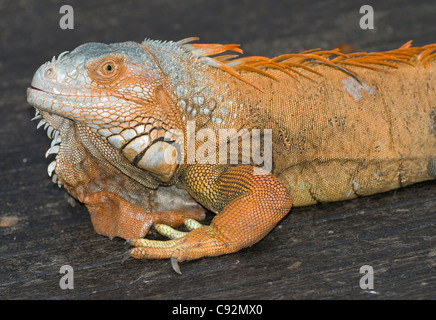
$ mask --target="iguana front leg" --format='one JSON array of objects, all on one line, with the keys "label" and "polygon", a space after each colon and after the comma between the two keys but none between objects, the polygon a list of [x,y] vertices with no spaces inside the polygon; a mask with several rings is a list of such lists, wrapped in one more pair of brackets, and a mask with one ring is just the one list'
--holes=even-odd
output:
[{"label": "iguana front leg", "polygon": [[120,175],[118,169],[106,162],[98,161],[96,157],[87,152],[83,144],[79,143],[74,135],[70,134],[66,143],[71,144],[76,153],[61,153],[56,157],[55,166],[58,182],[76,199],[85,205],[89,211],[93,226],[96,232],[109,238],[120,237],[126,239],[145,237],[153,224],[166,224],[174,227],[181,226],[186,219],[204,220],[206,210],[190,197],[186,191],[175,186],[163,187],[153,190],[142,185],[130,179],[125,175]]},{"label": "iguana front leg", "polygon": [[262,239],[289,211],[292,205],[292,197],[280,180],[270,173],[264,172],[251,166],[241,166],[233,167],[213,165],[195,165],[187,169],[182,179],[185,187],[192,197],[217,214],[209,226],[202,226],[195,229],[177,239],[166,241],[156,241],[144,239],[129,240],[129,244],[136,246],[125,255],[138,259],[147,258],[170,258],[177,261],[190,260],[208,256],[216,256],[234,252],[254,244]]}]

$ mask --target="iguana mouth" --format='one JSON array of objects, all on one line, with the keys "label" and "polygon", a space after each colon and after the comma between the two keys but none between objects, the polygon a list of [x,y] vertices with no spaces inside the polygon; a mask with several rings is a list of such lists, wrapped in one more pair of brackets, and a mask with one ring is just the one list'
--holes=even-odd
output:
[{"label": "iguana mouth", "polygon": [[40,91],[44,91],[36,87],[32,86],[31,86],[27,89],[29,89]]}]

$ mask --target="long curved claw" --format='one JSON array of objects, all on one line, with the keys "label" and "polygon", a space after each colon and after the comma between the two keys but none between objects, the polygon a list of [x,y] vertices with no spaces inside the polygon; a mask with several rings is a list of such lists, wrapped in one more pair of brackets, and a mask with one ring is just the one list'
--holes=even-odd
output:
[{"label": "long curved claw", "polygon": [[174,271],[179,274],[183,274],[182,273],[179,266],[177,258],[173,257],[170,258],[171,264],[171,265]]},{"label": "long curved claw", "polygon": [[[183,274],[182,273],[179,266],[177,257],[175,257],[171,256],[170,261],[171,261],[171,265],[174,271],[179,274]],[[132,258],[132,251],[135,249],[130,249],[132,250],[129,250],[123,254],[121,260],[121,264],[122,264],[126,261]]]},{"label": "long curved claw", "polygon": [[130,250],[128,251],[127,251],[122,255],[121,260],[121,264],[122,264],[126,261],[132,258],[131,254],[130,253],[131,250]]}]

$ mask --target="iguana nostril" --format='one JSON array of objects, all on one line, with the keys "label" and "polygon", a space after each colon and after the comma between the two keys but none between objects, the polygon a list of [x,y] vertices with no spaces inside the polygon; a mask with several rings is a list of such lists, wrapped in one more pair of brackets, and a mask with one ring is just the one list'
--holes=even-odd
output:
[{"label": "iguana nostril", "polygon": [[56,77],[56,72],[54,67],[51,67],[47,68],[44,72],[44,77],[48,79],[52,79]]}]

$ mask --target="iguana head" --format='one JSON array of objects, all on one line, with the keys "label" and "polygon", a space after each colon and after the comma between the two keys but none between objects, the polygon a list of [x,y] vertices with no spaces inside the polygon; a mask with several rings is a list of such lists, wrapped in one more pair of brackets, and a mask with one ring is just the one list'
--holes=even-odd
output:
[{"label": "iguana head", "polygon": [[28,92],[28,101],[37,108],[84,124],[96,130],[108,129],[128,123],[140,120],[145,115],[151,116],[157,113],[156,108],[160,109],[162,101],[157,96],[166,84],[165,76],[159,67],[159,63],[146,47],[134,42],[127,42],[114,44],[88,43],[80,46],[70,53],[64,53],[43,65],[36,71]]},{"label": "iguana head", "polygon": [[[28,102],[37,109],[37,117],[42,117],[52,137],[59,140],[59,117],[87,127],[92,132],[108,142],[114,148],[120,151],[131,163],[140,168],[148,170],[164,182],[169,181],[177,167],[177,163],[169,164],[163,160],[165,154],[177,152],[171,144],[162,140],[171,141],[173,129],[180,126],[180,116],[175,112],[177,103],[169,92],[170,83],[154,54],[143,45],[133,42],[111,44],[89,43],[80,46],[70,53],[64,53],[41,66],[36,72],[27,93]],[[53,152],[58,152],[60,148],[54,148]]]},{"label": "iguana head", "polygon": [[[146,40],[142,43],[128,42],[111,44],[93,43],[83,44],[70,53],[64,53],[44,64],[37,70],[27,92],[28,100],[37,110],[37,118],[42,117],[42,124],[48,127],[49,135],[57,141],[63,137],[59,129],[59,123],[81,126],[122,154],[135,167],[146,170],[163,183],[169,182],[177,171],[179,161],[186,153],[180,145],[185,140],[189,120],[203,127],[210,123],[216,129],[229,125],[236,117],[236,112],[230,112],[236,106],[229,90],[227,81],[216,82],[217,72],[224,72],[231,78],[239,79],[254,90],[256,86],[240,76],[237,70],[257,70],[250,63],[259,63],[259,57],[236,59],[231,59],[235,55],[226,55],[219,57],[212,57],[227,51],[242,52],[236,44],[221,45],[217,44],[190,44],[198,38],[189,38],[176,42],[165,42]],[[51,153],[63,151],[55,146]]]}]

